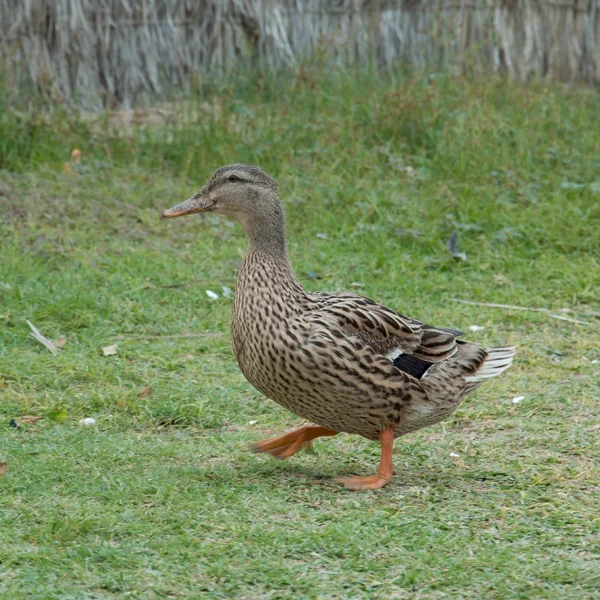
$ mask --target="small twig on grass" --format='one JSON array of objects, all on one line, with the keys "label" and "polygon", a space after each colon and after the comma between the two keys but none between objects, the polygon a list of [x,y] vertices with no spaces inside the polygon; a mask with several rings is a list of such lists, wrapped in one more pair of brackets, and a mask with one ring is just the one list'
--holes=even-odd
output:
[{"label": "small twig on grass", "polygon": [[180,338],[212,337],[220,337],[224,334],[216,332],[202,332],[200,333],[169,334],[161,335],[136,335],[124,334],[116,337],[118,339],[157,339]]},{"label": "small twig on grass", "polygon": [[46,349],[54,355],[57,354],[59,349],[55,343],[51,340],[42,335],[40,331],[28,320],[26,318],[26,322],[29,326],[32,331],[29,335],[46,347]]},{"label": "small twig on grass", "polygon": [[593,325],[593,323],[551,313],[549,309],[541,307],[526,307],[515,305],[493,303],[477,302],[455,298],[451,298],[452,301],[471,305],[502,309],[528,311],[544,313],[553,318],[582,325]]}]

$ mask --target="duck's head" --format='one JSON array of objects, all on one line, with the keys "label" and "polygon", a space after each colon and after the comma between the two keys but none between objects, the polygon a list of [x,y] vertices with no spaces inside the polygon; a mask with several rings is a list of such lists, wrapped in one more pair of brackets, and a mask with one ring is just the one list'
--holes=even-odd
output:
[{"label": "duck's head", "polygon": [[200,212],[215,212],[225,214],[235,218],[243,224],[247,219],[248,215],[259,214],[265,211],[270,212],[274,206],[279,205],[277,193],[277,185],[272,177],[258,167],[249,165],[237,164],[231,164],[217,169],[204,187],[187,200],[164,211],[162,215],[165,218],[172,218]]}]

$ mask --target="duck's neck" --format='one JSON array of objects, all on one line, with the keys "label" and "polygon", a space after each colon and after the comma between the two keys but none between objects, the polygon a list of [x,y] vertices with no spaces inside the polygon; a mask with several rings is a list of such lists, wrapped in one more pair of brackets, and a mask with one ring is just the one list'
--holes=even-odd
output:
[{"label": "duck's neck", "polygon": [[278,200],[271,205],[258,207],[250,214],[239,215],[238,219],[245,231],[248,241],[248,252],[264,252],[276,258],[289,262],[287,251],[287,247],[285,217],[285,213],[281,205]]},{"label": "duck's neck", "polygon": [[239,275],[243,280],[256,283],[265,284],[265,276],[268,281],[270,289],[280,294],[305,295],[305,290],[295,275],[288,255],[285,220],[285,214],[282,206],[278,202],[272,206],[255,211],[250,215],[237,216],[239,221],[244,229],[248,240],[248,249]]}]

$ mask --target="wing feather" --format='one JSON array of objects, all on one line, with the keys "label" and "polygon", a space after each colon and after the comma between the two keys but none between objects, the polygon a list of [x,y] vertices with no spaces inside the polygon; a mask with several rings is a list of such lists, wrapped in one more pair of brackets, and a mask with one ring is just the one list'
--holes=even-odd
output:
[{"label": "wing feather", "polygon": [[421,360],[431,363],[439,362],[451,357],[457,352],[456,336],[463,334],[458,330],[434,327],[407,317],[365,297],[352,294],[333,294],[321,293],[315,295],[315,308],[310,321],[321,326],[329,325],[333,329],[339,328],[347,338],[356,342],[391,360],[397,359],[401,354],[409,354]]}]

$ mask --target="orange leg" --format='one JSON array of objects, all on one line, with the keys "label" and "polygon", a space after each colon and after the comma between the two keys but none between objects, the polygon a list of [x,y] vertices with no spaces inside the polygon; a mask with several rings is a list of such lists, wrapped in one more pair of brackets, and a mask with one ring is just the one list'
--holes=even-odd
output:
[{"label": "orange leg", "polygon": [[281,436],[258,442],[252,445],[252,450],[257,453],[267,453],[283,460],[291,456],[300,450],[305,446],[310,446],[311,441],[319,437],[337,435],[338,432],[315,425],[304,425]]},{"label": "orange leg", "polygon": [[376,475],[365,477],[354,476],[348,477],[339,477],[334,480],[342,484],[348,489],[353,490],[371,490],[378,489],[386,485],[391,479],[394,473],[392,461],[392,454],[394,439],[394,431],[391,427],[380,432],[379,437],[382,449],[381,457],[378,472]]}]

